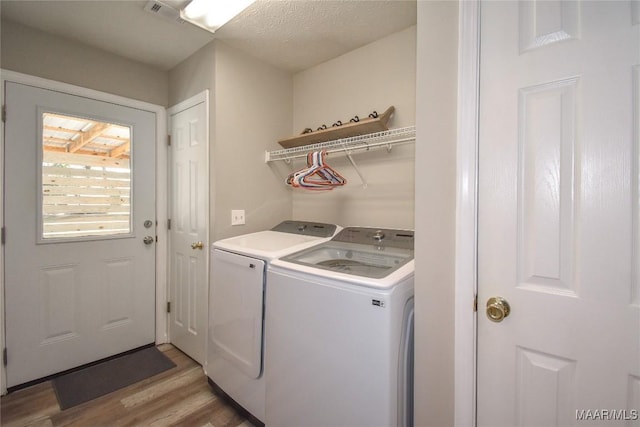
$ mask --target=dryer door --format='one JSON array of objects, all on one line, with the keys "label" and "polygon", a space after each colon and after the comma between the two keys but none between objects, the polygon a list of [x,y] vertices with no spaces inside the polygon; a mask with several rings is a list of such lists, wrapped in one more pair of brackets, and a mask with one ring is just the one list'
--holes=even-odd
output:
[{"label": "dryer door", "polygon": [[263,317],[263,303],[265,264],[262,260],[215,249],[212,258],[212,285],[210,299],[210,332],[215,351],[251,378],[257,378],[261,375],[262,365]]}]

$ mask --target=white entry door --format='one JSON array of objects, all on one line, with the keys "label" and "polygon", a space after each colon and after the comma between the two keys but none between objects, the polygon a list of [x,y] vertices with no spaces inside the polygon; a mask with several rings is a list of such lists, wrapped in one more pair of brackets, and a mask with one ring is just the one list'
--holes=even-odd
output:
[{"label": "white entry door", "polygon": [[154,342],[155,338],[155,140],[156,118],[154,113],[54,91],[8,82],[6,86],[7,121],[5,127],[5,260],[7,383],[9,387],[21,384]]},{"label": "white entry door", "polygon": [[[637,2],[623,1],[485,1],[481,3],[480,137],[479,142],[478,333],[477,425],[481,426],[639,425],[640,395],[640,285],[638,271],[640,263],[639,154],[638,139],[639,109],[640,19]],[[503,298],[511,308],[507,318],[503,302],[494,298]]]},{"label": "white entry door", "polygon": [[171,342],[199,363],[204,366],[208,311],[208,268],[209,250],[208,246],[209,180],[208,170],[207,93],[203,93],[170,109],[171,159],[171,210],[170,290],[169,334]]}]

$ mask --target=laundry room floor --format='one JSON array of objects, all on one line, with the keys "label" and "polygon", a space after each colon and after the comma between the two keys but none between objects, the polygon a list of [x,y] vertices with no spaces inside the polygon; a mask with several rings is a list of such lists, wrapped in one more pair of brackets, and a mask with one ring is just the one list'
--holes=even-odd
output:
[{"label": "laundry room floor", "polygon": [[47,381],[9,394],[0,399],[0,424],[5,427],[39,426],[173,426],[178,425],[200,427],[253,427],[250,423],[211,391],[201,367],[175,347],[169,344],[164,344],[157,347],[175,363],[176,367],[150,378],[81,405],[62,411],[59,406],[51,382]]}]

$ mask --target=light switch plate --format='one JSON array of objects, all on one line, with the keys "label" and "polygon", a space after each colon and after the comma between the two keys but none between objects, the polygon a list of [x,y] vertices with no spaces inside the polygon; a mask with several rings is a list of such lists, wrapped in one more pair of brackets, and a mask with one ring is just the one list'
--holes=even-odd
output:
[{"label": "light switch plate", "polygon": [[244,225],[245,223],[245,210],[231,210],[231,224],[232,226],[237,225]]}]

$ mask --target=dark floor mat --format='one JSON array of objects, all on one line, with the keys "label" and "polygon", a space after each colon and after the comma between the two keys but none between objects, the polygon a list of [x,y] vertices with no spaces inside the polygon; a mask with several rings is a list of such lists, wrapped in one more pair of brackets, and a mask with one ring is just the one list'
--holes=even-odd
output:
[{"label": "dark floor mat", "polygon": [[64,410],[91,400],[155,375],[177,366],[155,347],[149,347],[121,356],[63,375],[51,380],[61,409]]}]

